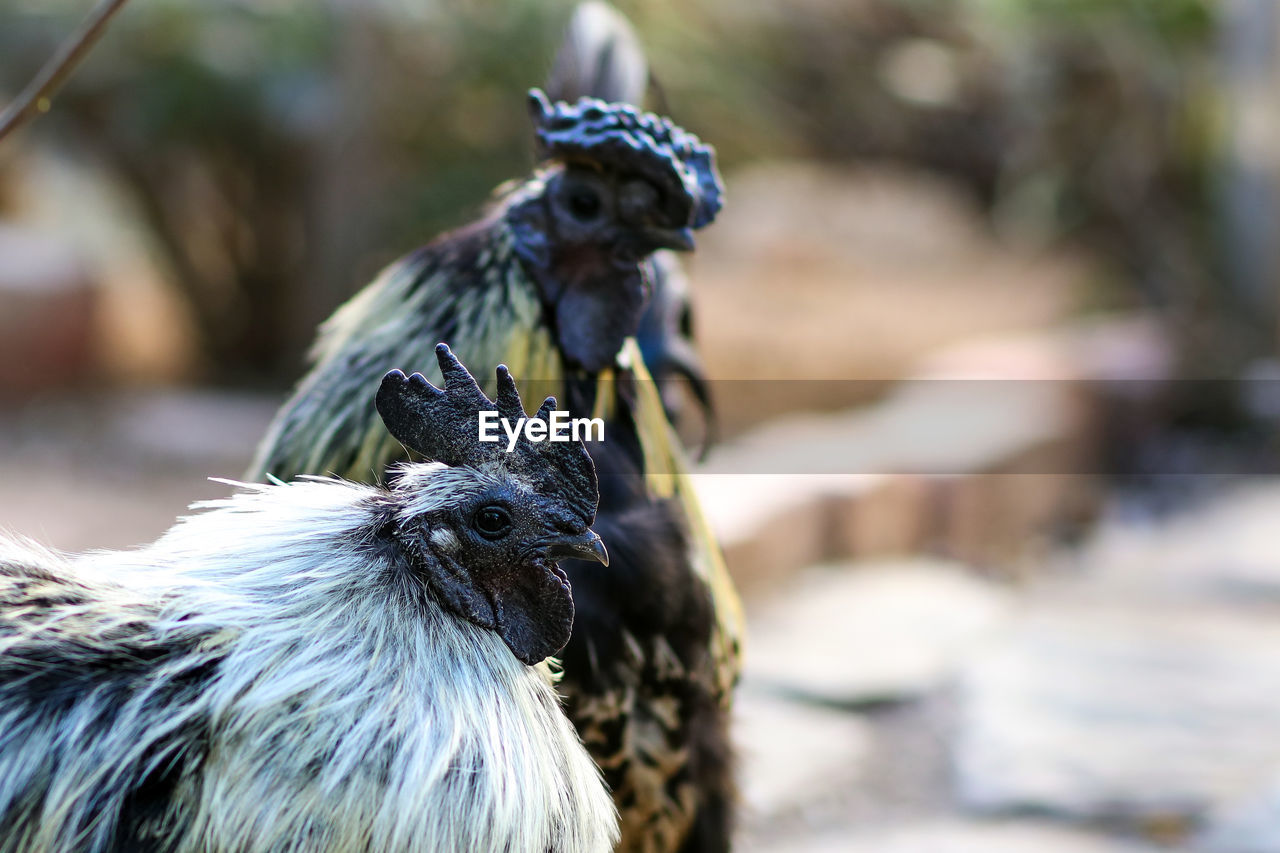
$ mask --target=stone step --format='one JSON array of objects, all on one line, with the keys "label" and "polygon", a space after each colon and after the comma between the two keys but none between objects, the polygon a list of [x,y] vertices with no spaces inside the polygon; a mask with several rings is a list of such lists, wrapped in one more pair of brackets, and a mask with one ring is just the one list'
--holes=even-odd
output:
[{"label": "stone step", "polygon": [[863,781],[873,737],[869,724],[857,715],[796,701],[747,685],[735,695],[733,736],[738,752],[738,781],[744,820],[749,823],[766,822],[804,810],[814,800],[828,796],[833,790],[850,789]]},{"label": "stone step", "polygon": [[1280,476],[1254,476],[1218,493],[1210,503],[1165,518],[1143,517],[1121,514],[1101,526],[1085,546],[1071,557],[1070,570],[1087,575],[1096,588],[1112,598],[1139,601],[1208,601],[1252,607],[1280,605],[1280,538],[1276,534],[1280,510]]},{"label": "stone step", "polygon": [[990,581],[976,577],[962,565],[939,560],[917,559],[831,565],[809,569],[796,575],[782,591],[747,601],[750,630],[744,673],[745,683],[807,701],[842,706],[915,698],[939,688],[953,676],[963,661],[1001,628],[1011,614],[1011,594]]},{"label": "stone step", "polygon": [[720,535],[730,570],[748,595],[785,580],[802,567],[829,560],[878,558],[889,555],[938,554],[1005,574],[1018,574],[1053,536],[1073,531],[1095,512],[1098,498],[1097,466],[1092,457],[1098,402],[1093,381],[1160,377],[1168,366],[1159,334],[1141,319],[1085,324],[1063,331],[974,342],[932,355],[882,400],[870,405],[838,414],[793,416],[738,437],[715,451],[694,477],[712,525]]},{"label": "stone step", "polygon": [[1168,852],[1171,848],[1150,846],[1137,841],[1059,825],[1046,821],[978,821],[942,818],[901,826],[868,829],[862,826],[853,826],[845,830],[744,845],[740,848],[747,853],[863,853],[1149,853]]},{"label": "stone step", "polygon": [[967,665],[961,677],[957,729],[953,749],[957,795],[966,806],[982,812],[1023,813],[1029,810],[1076,819],[1119,822],[1168,840],[1189,837],[1198,823],[1252,792],[1267,790],[1280,766],[1280,616],[1200,603],[1147,602],[1114,603],[1082,586],[1069,598],[1070,588],[1048,588],[1010,621],[1005,635]]}]

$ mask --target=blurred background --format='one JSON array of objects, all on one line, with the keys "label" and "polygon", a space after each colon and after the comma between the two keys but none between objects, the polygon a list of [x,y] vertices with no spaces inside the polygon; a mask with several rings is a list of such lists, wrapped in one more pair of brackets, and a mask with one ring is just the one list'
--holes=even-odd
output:
[{"label": "blurred background", "polygon": [[[619,3],[643,40],[654,79],[649,104],[716,145],[728,189],[726,210],[689,260],[696,328],[720,412],[720,443],[699,467],[698,482],[746,602],[751,632],[739,705],[745,851],[1280,851],[1280,485],[1276,448],[1280,393],[1280,7],[1271,0],[658,0]],[[392,259],[479,212],[495,186],[535,165],[523,93],[544,80],[573,5],[569,0],[453,4],[419,0],[133,0],[44,116],[0,147],[0,526],[64,548],[123,547],[154,539],[193,501],[226,493],[206,476],[239,477],[284,392],[301,374],[316,324]],[[0,105],[16,95],[88,8],[84,0],[0,0]]]}]

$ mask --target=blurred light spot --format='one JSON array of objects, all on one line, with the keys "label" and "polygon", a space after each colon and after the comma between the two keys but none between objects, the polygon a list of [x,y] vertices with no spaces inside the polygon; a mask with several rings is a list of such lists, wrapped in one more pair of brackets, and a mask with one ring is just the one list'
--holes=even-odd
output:
[{"label": "blurred light spot", "polygon": [[261,72],[266,64],[265,46],[255,33],[238,21],[213,21],[202,25],[199,29],[195,52],[206,67],[221,75],[232,78],[247,78]]},{"label": "blurred light spot", "polygon": [[952,50],[936,41],[924,39],[909,39],[888,50],[879,63],[878,76],[886,89],[902,100],[924,106],[945,106],[957,100],[959,85],[955,56]]}]

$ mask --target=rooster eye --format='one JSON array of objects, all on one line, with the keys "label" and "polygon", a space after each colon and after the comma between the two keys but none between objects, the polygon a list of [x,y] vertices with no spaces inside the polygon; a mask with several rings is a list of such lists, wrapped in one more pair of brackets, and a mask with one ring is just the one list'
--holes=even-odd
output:
[{"label": "rooster eye", "polygon": [[472,525],[481,536],[493,540],[500,539],[510,531],[511,525],[511,517],[505,508],[498,506],[486,506],[477,511],[473,518]]},{"label": "rooster eye", "polygon": [[571,214],[580,221],[591,221],[597,217],[601,208],[601,201],[599,195],[590,188],[582,187],[577,187],[571,190],[568,199],[568,207]]}]

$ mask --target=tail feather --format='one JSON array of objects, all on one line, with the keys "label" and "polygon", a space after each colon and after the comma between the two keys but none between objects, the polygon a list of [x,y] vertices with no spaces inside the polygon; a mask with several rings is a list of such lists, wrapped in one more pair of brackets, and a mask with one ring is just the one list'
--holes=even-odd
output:
[{"label": "tail feather", "polygon": [[625,16],[603,0],[588,0],[577,7],[569,22],[565,35],[550,72],[545,89],[551,100],[574,101],[583,96],[595,97],[612,102],[625,102],[639,106],[644,97],[648,83],[648,65],[637,34]]}]

